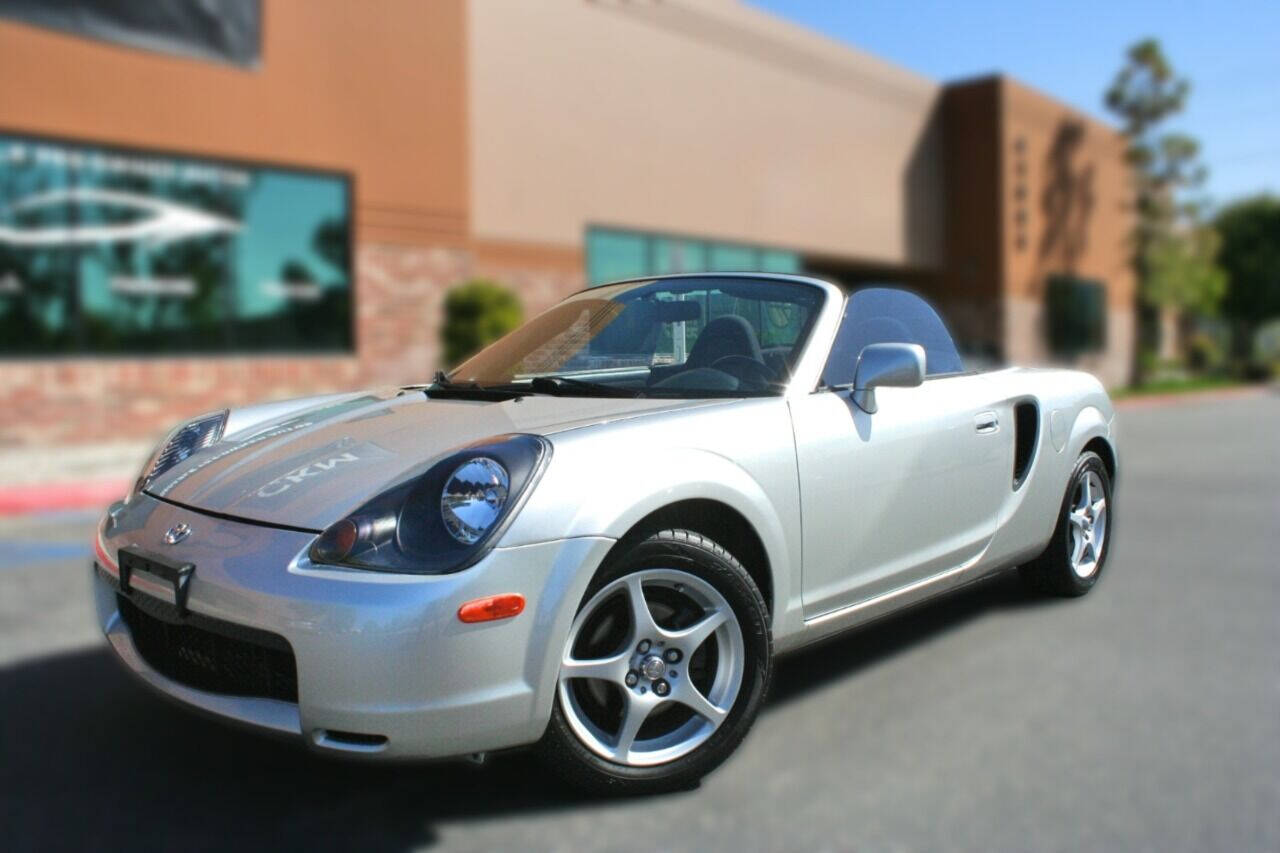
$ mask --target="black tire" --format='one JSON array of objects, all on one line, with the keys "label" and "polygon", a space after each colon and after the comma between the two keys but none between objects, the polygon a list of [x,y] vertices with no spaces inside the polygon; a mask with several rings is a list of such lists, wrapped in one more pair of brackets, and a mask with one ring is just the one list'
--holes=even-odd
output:
[{"label": "black tire", "polygon": [[693,574],[712,585],[728,602],[738,620],[745,648],[743,681],[727,717],[706,741],[685,755],[668,762],[650,766],[632,766],[607,760],[586,747],[578,738],[567,721],[558,690],[548,727],[536,750],[544,762],[573,785],[593,793],[623,795],[649,794],[689,789],[728,758],[746,736],[766,695],[772,671],[772,644],[767,607],[756,584],[738,560],[720,545],[696,532],[674,529],[656,532],[622,552],[600,569],[580,603],[579,613],[598,591],[613,581],[644,569],[669,568]]},{"label": "black tire", "polygon": [[[1105,464],[1097,454],[1087,450],[1079,458],[1070,478],[1059,511],[1058,521],[1049,544],[1041,555],[1029,563],[1019,567],[1019,573],[1023,581],[1033,590],[1046,594],[1067,597],[1077,597],[1086,594],[1097,582],[1103,571],[1112,545],[1115,515],[1110,479]],[[1096,558],[1096,568],[1086,576],[1082,576],[1073,568],[1071,560],[1073,546],[1070,513],[1084,478],[1092,472],[1101,481],[1106,508],[1101,547]]]}]

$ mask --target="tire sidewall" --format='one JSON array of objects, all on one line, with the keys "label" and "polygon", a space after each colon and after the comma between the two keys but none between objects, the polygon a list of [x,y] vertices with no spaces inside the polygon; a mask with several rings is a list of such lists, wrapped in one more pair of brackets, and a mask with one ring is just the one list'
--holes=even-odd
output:
[{"label": "tire sidewall", "polygon": [[[1074,468],[1060,509],[1058,527],[1055,533],[1055,548],[1058,552],[1058,562],[1063,582],[1070,586],[1075,594],[1083,595],[1097,583],[1105,569],[1108,556],[1112,546],[1115,523],[1114,504],[1110,478],[1105,465],[1098,454],[1090,451],[1081,455]],[[1088,471],[1098,475],[1102,483],[1106,505],[1106,521],[1102,545],[1094,572],[1085,578],[1078,575],[1071,564],[1072,543],[1071,538],[1071,527],[1068,517],[1072,507],[1074,496],[1081,480]]]},{"label": "tire sidewall", "polygon": [[701,536],[684,541],[666,536],[670,530],[633,545],[599,571],[587,589],[577,610],[578,614],[601,588],[618,579],[641,570],[661,568],[675,569],[692,574],[716,587],[734,611],[742,632],[746,658],[741,689],[727,718],[704,743],[688,754],[664,764],[642,767],[623,766],[603,758],[580,742],[565,719],[558,687],[544,744],[546,756],[563,767],[562,759],[567,759],[578,767],[564,767],[571,777],[596,789],[636,792],[666,790],[690,786],[727,759],[747,733],[767,692],[772,666],[771,633],[763,600],[753,581],[737,561],[703,545]]}]

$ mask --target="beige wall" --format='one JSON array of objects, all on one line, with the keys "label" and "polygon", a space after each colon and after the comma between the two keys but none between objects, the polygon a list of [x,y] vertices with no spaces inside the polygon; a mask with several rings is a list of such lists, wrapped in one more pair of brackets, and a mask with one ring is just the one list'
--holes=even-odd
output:
[{"label": "beige wall", "polygon": [[472,229],[477,238],[579,247],[586,224],[610,224],[748,241],[882,263],[930,267],[941,261],[940,142],[932,117],[939,92],[938,84],[729,0],[572,0],[536,4],[525,0],[473,0],[468,6]]}]

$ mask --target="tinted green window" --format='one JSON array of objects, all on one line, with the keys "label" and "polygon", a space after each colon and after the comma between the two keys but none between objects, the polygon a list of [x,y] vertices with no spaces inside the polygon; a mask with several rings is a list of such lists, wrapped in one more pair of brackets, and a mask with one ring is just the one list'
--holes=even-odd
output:
[{"label": "tinted green window", "polygon": [[587,230],[586,243],[588,281],[592,286],[629,278],[676,273],[755,271],[798,273],[802,271],[801,259],[797,253],[748,245],[706,241],[682,237],[593,227]]},{"label": "tinted green window", "polygon": [[706,246],[702,241],[673,238],[656,237],[650,239],[652,262],[643,274],[664,274],[707,271]]},{"label": "tinted green window", "polygon": [[290,351],[351,351],[350,184],[344,176],[179,157],[0,135],[0,355],[115,354]]},{"label": "tinted green window", "polygon": [[709,271],[753,271],[759,269],[759,254],[758,250],[748,247],[730,245],[716,244],[711,246],[709,261]]},{"label": "tinted green window", "polygon": [[799,274],[802,270],[799,256],[795,253],[775,250],[761,250],[759,267],[761,271],[795,274]]},{"label": "tinted green window", "polygon": [[1106,334],[1105,319],[1105,286],[1102,282],[1069,276],[1050,276],[1047,289],[1047,322],[1051,349],[1055,354],[1068,355],[1101,350],[1105,345]]},{"label": "tinted green window", "polygon": [[647,275],[650,267],[648,240],[644,235],[601,229],[594,229],[588,233],[586,248],[589,281],[593,284]]}]

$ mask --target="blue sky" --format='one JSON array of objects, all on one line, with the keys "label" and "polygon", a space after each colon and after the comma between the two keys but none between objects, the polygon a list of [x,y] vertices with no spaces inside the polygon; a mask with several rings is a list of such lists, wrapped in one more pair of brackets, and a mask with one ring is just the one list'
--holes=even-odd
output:
[{"label": "blue sky", "polygon": [[1208,194],[1216,204],[1264,190],[1280,194],[1280,0],[1243,0],[1232,2],[1125,0],[1069,2],[973,0],[893,2],[886,0],[751,0],[751,4],[942,82],[1001,71],[1097,117],[1107,119],[1101,96],[1118,68],[1128,45],[1149,34],[1158,38],[1176,68],[1193,82],[1188,108],[1168,125],[1200,139],[1204,161],[1209,165]]}]

